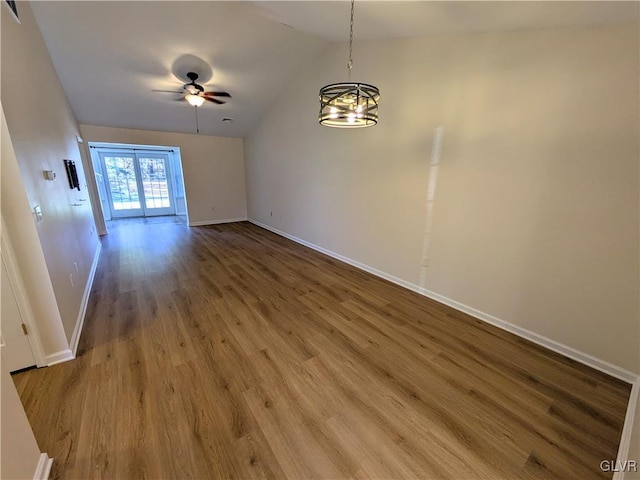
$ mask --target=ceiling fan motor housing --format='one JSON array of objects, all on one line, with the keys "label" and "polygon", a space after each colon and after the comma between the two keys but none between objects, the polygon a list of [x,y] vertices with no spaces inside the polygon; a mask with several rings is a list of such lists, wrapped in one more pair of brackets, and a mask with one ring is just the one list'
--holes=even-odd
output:
[{"label": "ceiling fan motor housing", "polygon": [[195,84],[186,84],[185,83],[184,88],[188,94],[197,95],[204,90],[202,86]]},{"label": "ceiling fan motor housing", "polygon": [[198,95],[202,92],[204,92],[204,88],[200,85],[195,83],[199,76],[196,72],[188,72],[187,77],[192,81],[184,85],[184,89],[190,94],[194,95]]}]

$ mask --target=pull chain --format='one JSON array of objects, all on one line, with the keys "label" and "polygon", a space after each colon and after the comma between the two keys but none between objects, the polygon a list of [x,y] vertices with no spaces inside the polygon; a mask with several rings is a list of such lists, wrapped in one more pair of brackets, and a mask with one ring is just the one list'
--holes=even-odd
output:
[{"label": "pull chain", "polygon": [[194,106],[195,110],[196,128],[196,132],[199,133],[198,116],[197,111],[198,107],[196,106]]},{"label": "pull chain", "polygon": [[350,29],[349,46],[349,57],[347,66],[348,70],[348,81],[351,82],[351,73],[353,65],[352,54],[353,35],[354,13],[354,6],[355,0],[352,0],[351,3]]}]

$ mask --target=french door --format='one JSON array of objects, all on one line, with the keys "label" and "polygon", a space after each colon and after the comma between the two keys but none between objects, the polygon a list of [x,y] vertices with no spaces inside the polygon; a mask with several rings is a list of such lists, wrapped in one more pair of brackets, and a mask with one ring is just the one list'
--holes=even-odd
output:
[{"label": "french door", "polygon": [[175,206],[172,191],[169,156],[165,153],[150,151],[131,152],[110,150],[99,153],[106,185],[106,189],[112,218],[166,215],[175,214]]}]

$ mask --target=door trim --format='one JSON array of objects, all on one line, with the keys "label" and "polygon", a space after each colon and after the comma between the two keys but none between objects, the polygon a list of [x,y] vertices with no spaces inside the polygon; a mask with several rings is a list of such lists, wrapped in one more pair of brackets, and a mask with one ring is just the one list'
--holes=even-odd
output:
[{"label": "door trim", "polygon": [[41,341],[34,318],[33,312],[29,303],[28,296],[21,277],[16,256],[15,251],[7,234],[8,231],[3,218],[1,220],[2,235],[0,235],[0,252],[4,261],[10,284],[13,290],[19,311],[22,317],[23,322],[27,327],[29,333],[27,336],[37,367],[43,367],[48,365],[44,357]]},{"label": "door trim", "polygon": [[41,453],[34,475],[34,480],[45,480],[49,479],[50,474],[52,466],[54,459],[49,457],[47,453]]}]

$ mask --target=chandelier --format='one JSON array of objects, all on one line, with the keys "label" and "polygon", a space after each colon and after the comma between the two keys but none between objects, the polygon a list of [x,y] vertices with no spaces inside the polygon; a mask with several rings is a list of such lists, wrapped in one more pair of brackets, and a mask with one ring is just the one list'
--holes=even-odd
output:
[{"label": "chandelier", "polygon": [[351,73],[353,65],[352,55],[354,12],[354,6],[355,0],[351,0],[351,7],[349,49],[349,57],[347,65],[348,73],[348,82],[330,84],[321,88],[319,94],[320,106],[319,123],[325,126],[343,128],[357,128],[377,125],[378,120],[378,103],[380,96],[379,89],[373,85],[351,81]]}]

